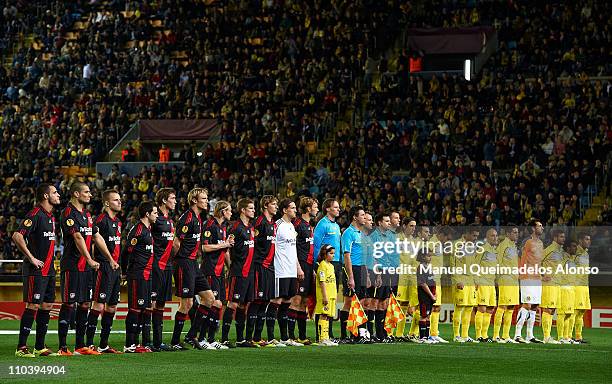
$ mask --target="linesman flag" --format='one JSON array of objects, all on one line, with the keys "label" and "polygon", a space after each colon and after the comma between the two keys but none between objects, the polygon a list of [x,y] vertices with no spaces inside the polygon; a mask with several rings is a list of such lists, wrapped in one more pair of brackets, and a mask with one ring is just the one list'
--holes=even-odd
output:
[{"label": "linesman flag", "polygon": [[405,315],[397,301],[393,293],[391,293],[388,306],[386,313],[384,325],[385,330],[390,334],[397,328],[398,323],[405,319]]},{"label": "linesman flag", "polygon": [[352,296],[351,304],[347,321],[347,330],[351,332],[354,336],[358,336],[359,332],[358,327],[368,321],[368,319],[361,305],[359,300],[356,295]]}]

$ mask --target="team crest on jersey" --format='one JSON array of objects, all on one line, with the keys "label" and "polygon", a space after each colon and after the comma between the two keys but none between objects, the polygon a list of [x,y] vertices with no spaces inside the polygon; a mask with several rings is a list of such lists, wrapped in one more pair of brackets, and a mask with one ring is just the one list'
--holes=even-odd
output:
[{"label": "team crest on jersey", "polygon": [[37,293],[38,294],[34,294],[34,299],[36,300],[40,299],[41,295]]},{"label": "team crest on jersey", "polygon": [[240,299],[240,294],[236,294],[238,293],[234,294],[234,299]]},{"label": "team crest on jersey", "polygon": [[[259,232],[256,228],[254,231],[254,236],[258,236]],[[247,232],[248,234],[248,231]]]},{"label": "team crest on jersey", "polygon": [[74,220],[70,219],[67,219],[66,221],[66,225],[69,226],[73,226],[74,224]]},{"label": "team crest on jersey", "polygon": [[132,244],[130,245],[136,245],[137,243],[137,239],[135,238],[133,238],[130,243]]},{"label": "team crest on jersey", "polygon": [[183,233],[187,233],[188,231],[188,226],[184,225],[186,226],[183,226],[182,231]]},{"label": "team crest on jersey", "polygon": [[263,292],[258,292],[258,296],[261,297],[263,297]]},{"label": "team crest on jersey", "polygon": [[138,304],[140,305],[144,305],[144,299],[140,298],[142,299],[138,299]]},{"label": "team crest on jersey", "polygon": [[205,231],[204,235],[206,236],[204,237],[209,237],[211,236],[211,232],[209,231]]},{"label": "team crest on jersey", "polygon": [[183,288],[183,293],[189,293],[189,288]]},{"label": "team crest on jersey", "polygon": [[106,294],[104,293],[100,293],[99,295],[100,299],[104,299],[106,298]]},{"label": "team crest on jersey", "polygon": [[304,287],[300,286],[299,288],[299,292],[302,293],[305,291]]},{"label": "team crest on jersey", "polygon": [[24,222],[24,226],[26,227],[30,227],[32,225],[32,221],[30,219],[26,219]]},{"label": "team crest on jersey", "polygon": [[69,296],[70,296],[71,300],[73,298],[75,298],[76,294],[73,292],[71,292]]}]

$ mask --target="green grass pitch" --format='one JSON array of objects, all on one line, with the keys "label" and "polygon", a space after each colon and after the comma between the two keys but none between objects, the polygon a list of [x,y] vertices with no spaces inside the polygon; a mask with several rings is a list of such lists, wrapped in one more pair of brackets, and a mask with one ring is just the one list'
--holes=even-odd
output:
[{"label": "green grass pitch", "polygon": [[[324,347],[237,349],[222,351],[194,351],[124,355],[54,357],[27,359],[13,357],[18,335],[0,335],[0,383],[35,382],[79,382],[136,384],[155,383],[239,383],[243,382],[288,383],[317,382],[324,383],[394,383],[417,382],[476,383],[599,383],[612,383],[612,330],[585,329],[584,336],[590,343],[585,345],[525,345],[493,344],[445,344],[429,345],[407,344],[347,345],[331,348]],[[64,376],[22,376],[8,375],[10,365],[64,365],[66,372]],[[0,321],[0,330],[17,330],[19,325],[18,321]],[[119,349],[123,344],[124,334],[112,333],[110,343]],[[57,334],[48,334],[47,341],[52,350],[57,348]],[[450,325],[441,325],[442,336],[450,340],[452,331]],[[114,331],[124,327],[124,321],[115,321]],[[173,323],[167,321],[163,330],[171,332]],[[34,329],[28,340],[31,348],[34,342]],[[57,329],[57,321],[51,321],[49,329]],[[69,334],[69,344],[74,343],[74,334]],[[309,321],[309,335],[315,334]],[[172,336],[165,332],[164,341]]]}]

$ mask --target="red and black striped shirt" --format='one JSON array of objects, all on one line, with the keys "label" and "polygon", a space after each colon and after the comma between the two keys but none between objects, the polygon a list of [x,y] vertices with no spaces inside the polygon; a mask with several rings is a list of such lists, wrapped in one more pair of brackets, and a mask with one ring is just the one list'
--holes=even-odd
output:
[{"label": "red and black striped shirt", "polygon": [[24,260],[22,272],[23,276],[31,276],[35,275],[50,276],[56,275],[53,266],[53,261],[56,238],[56,234],[55,219],[52,213],[45,211],[42,207],[38,206],[30,211],[20,225],[18,231],[25,239],[28,249],[36,259],[44,262],[44,266],[40,269],[33,266],[27,257]]},{"label": "red and black striped shirt", "polygon": [[92,236],[97,233],[97,229],[93,225],[93,219],[87,210],[80,211],[70,202],[61,215],[61,222],[62,234],[64,245],[64,251],[61,259],[60,266],[62,271],[84,271],[90,269],[86,261],[85,255],[81,255],[72,236],[77,232],[81,233],[86,245],[88,251],[91,252]]},{"label": "red and black striped shirt", "polygon": [[[202,261],[201,268],[203,272],[206,276],[215,276],[219,277],[222,275],[227,248],[205,253]],[[203,245],[225,244],[227,239],[227,228],[225,223],[221,224],[214,218],[210,218],[206,223],[203,235]]]},{"label": "red and black striped shirt", "polygon": [[123,250],[122,259],[124,265],[127,264],[127,276],[131,278],[143,278],[149,280],[151,273],[154,258],[153,245],[153,239],[150,230],[141,222],[139,222],[129,231],[126,244]]},{"label": "red and black striped shirt", "polygon": [[180,241],[180,247],[175,256],[175,259],[183,258],[186,259],[195,260],[197,257],[201,242],[202,223],[200,217],[191,209],[181,215],[178,222],[176,231],[178,232],[176,236]]},{"label": "red and black striped shirt", "polygon": [[[96,217],[95,224],[97,230],[103,238],[108,250],[112,256],[114,261],[118,263],[121,250],[121,237],[122,223],[116,215],[113,220],[105,211]],[[97,249],[94,255],[95,261],[108,263],[108,259],[104,256],[100,250]]]},{"label": "red and black striped shirt", "polygon": [[274,270],[274,265],[273,263],[275,251],[275,243],[277,226],[275,221],[269,221],[263,214],[256,219],[254,227],[255,231],[255,262],[262,265],[263,267]]},{"label": "red and black striped shirt", "polygon": [[293,220],[293,224],[297,234],[296,244],[298,260],[301,262],[305,262],[309,265],[312,265],[314,260],[314,238],[313,229],[310,223],[298,217]]},{"label": "red and black striped shirt", "polygon": [[247,277],[251,271],[251,267],[253,260],[255,239],[254,236],[254,229],[252,225],[245,226],[240,218],[230,228],[230,235],[234,235],[234,240],[235,242],[230,253],[231,262],[230,271],[230,276],[236,276]]},{"label": "red and black striped shirt", "polygon": [[167,269],[171,269],[172,265],[169,261],[174,240],[175,232],[173,220],[168,216],[162,216],[161,213],[156,222],[151,225],[151,230],[154,241],[154,257],[155,255],[154,267],[163,271]]}]

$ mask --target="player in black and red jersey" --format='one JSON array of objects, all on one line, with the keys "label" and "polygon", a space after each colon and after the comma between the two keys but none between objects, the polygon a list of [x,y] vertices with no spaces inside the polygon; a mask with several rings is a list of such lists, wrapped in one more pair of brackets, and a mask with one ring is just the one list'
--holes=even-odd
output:
[{"label": "player in black and red jersey", "polygon": [[297,322],[299,336],[297,342],[307,345],[313,344],[306,336],[306,326],[307,314],[306,309],[307,297],[314,293],[313,286],[315,277],[314,264],[314,246],[313,242],[314,234],[311,220],[317,216],[318,210],[318,200],[308,197],[302,197],[299,202],[299,209],[301,216],[294,219],[293,224],[297,234],[296,244],[298,260],[304,274],[304,280],[298,280],[298,294],[291,299],[291,305],[288,312],[288,324],[289,338],[295,341],[295,326]]},{"label": "player in black and red jersey", "polygon": [[[274,284],[275,280],[274,269],[275,240],[276,236],[276,224],[274,218],[278,210],[278,199],[271,195],[264,195],[259,202],[263,213],[254,222],[255,238],[255,247],[253,265],[255,276],[255,297],[249,306],[247,315],[246,340],[252,340],[262,346],[275,346],[279,344],[274,335],[274,329],[280,301],[274,299]],[[261,335],[266,323],[268,334],[268,343],[262,342]]]},{"label": "player in black and red jersey", "polygon": [[[161,188],[156,194],[155,201],[157,205],[159,215],[157,221],[151,225],[151,230],[154,241],[154,254],[155,258],[153,268],[152,292],[151,297],[153,309],[152,317],[153,333],[153,343],[151,347],[152,351],[168,351],[173,350],[168,346],[162,342],[163,328],[163,315],[166,302],[172,300],[172,278],[173,270],[170,258],[172,252],[175,229],[173,221],[169,213],[174,210],[176,205],[176,193],[174,189],[170,188]],[[149,315],[146,313],[145,325],[148,320]]]},{"label": "player in black and red jersey", "polygon": [[[60,203],[60,195],[54,186],[47,184],[40,184],[36,191],[37,206],[28,213],[17,231],[11,237],[24,256],[22,272],[23,278],[23,297],[26,307],[21,318],[19,339],[15,356],[20,357],[30,357],[57,355],[45,346],[45,339],[52,305],[55,300],[55,280],[56,274],[53,265],[53,258],[56,239],[56,222],[52,212],[54,207]],[[27,339],[36,316],[36,341],[34,352],[30,353],[27,347]]]},{"label": "player in black and red jersey", "polygon": [[99,316],[102,312],[102,327],[100,335],[100,344],[97,350],[102,353],[121,353],[108,345],[108,341],[120,294],[121,274],[118,263],[121,250],[121,236],[122,224],[118,216],[121,211],[122,203],[119,192],[115,190],[108,190],[103,192],[102,197],[104,209],[102,213],[95,218],[95,225],[98,232],[103,238],[112,258],[107,260],[100,249],[94,252],[94,259],[100,263],[100,267],[94,276],[94,286],[92,307],[89,312],[87,323],[87,345],[93,346]]},{"label": "player in black and red jersey", "polygon": [[151,201],[139,203],[138,212],[140,220],[129,232],[121,257],[122,269],[126,271],[128,296],[128,314],[126,318],[126,339],[124,349],[124,353],[139,353],[152,352],[149,348],[138,343],[139,335],[143,322],[142,318],[145,310],[151,306],[151,295],[152,271],[154,259],[153,240],[150,230],[152,224],[156,222],[158,215],[157,209]]},{"label": "player in black and red jersey", "polygon": [[218,201],[215,207],[213,217],[207,220],[204,228],[203,243],[204,254],[202,258],[201,268],[208,281],[215,298],[209,312],[208,323],[202,323],[200,332],[199,341],[207,340],[208,344],[207,349],[227,349],[228,347],[216,341],[215,336],[219,323],[219,318],[223,303],[226,300],[225,295],[225,285],[224,266],[229,264],[229,250],[234,244],[234,239],[227,236],[227,225],[231,217],[232,212],[231,205],[226,201]]},{"label": "player in black and red jersey", "polygon": [[66,345],[66,340],[71,314],[75,309],[75,303],[79,303],[76,309],[76,341],[75,354],[88,355],[96,355],[101,354],[94,348],[86,347],[85,340],[88,312],[91,300],[92,284],[92,269],[97,270],[100,264],[92,258],[90,253],[93,239],[98,249],[104,257],[110,260],[112,257],[107,248],[104,240],[97,231],[90,213],[86,210],[86,206],[90,201],[92,196],[88,185],[80,182],[76,182],[71,185],[70,190],[71,199],[61,215],[61,225],[64,244],[64,252],[61,258],[61,279],[62,305],[59,315],[59,328],[58,332],[60,349],[58,353],[65,355],[71,354]]},{"label": "player in black and red jersey", "polygon": [[188,195],[188,200],[191,208],[180,216],[177,228],[177,233],[174,239],[173,248],[175,252],[174,261],[174,276],[176,287],[176,294],[180,299],[180,305],[175,317],[175,324],[171,343],[173,349],[178,350],[186,349],[180,342],[180,337],[189,312],[193,304],[195,293],[200,297],[200,303],[191,324],[193,335],[188,334],[184,341],[196,349],[203,349],[207,346],[205,341],[201,345],[195,337],[195,331],[200,330],[202,322],[207,322],[208,311],[214,300],[214,296],[204,275],[197,264],[197,256],[201,249],[202,222],[200,216],[202,212],[208,208],[208,191],[203,188],[193,188]]},{"label": "player in black and red jersey", "polygon": [[237,346],[244,347],[258,347],[257,344],[244,340],[245,312],[245,307],[254,298],[254,272],[252,266],[254,254],[254,229],[250,222],[253,218],[255,213],[254,202],[248,198],[238,200],[237,208],[240,213],[239,219],[230,227],[229,236],[233,237],[234,245],[231,250],[230,278],[228,293],[228,303],[223,316],[222,335],[222,345],[231,346],[228,338],[231,325],[235,313]]}]

